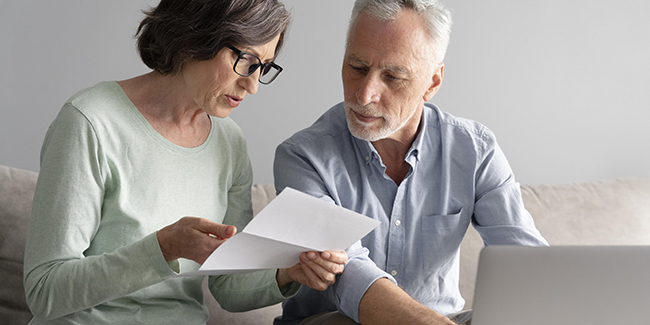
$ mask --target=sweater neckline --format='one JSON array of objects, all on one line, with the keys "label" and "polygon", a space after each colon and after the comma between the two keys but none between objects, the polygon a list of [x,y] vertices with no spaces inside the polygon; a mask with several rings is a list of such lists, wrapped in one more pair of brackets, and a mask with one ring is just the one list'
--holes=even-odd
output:
[{"label": "sweater neckline", "polygon": [[156,141],[168,149],[175,152],[187,154],[199,152],[206,148],[211,141],[213,137],[215,126],[214,120],[212,116],[208,116],[210,120],[210,130],[208,136],[204,142],[198,146],[189,148],[178,145],[172,142],[163,136],[151,125],[128,97],[120,85],[115,81],[110,82],[125,103],[132,115],[139,123],[143,127],[144,131]]}]

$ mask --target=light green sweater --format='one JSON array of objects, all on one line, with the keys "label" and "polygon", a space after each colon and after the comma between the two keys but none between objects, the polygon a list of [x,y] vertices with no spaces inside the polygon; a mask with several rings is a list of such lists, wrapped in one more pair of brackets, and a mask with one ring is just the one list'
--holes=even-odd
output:
[{"label": "light green sweater", "polygon": [[[175,145],[158,134],[134,106],[116,82],[104,82],[76,94],[66,103],[48,130],[41,153],[41,166],[28,234],[24,268],[27,301],[35,317],[30,324],[133,324],[140,323],[163,324],[204,324],[208,318],[208,313],[202,302],[201,277],[164,278],[173,274],[197,270],[200,265],[186,258],[167,264],[157,242],[156,231],[184,216],[204,217],[218,223],[233,224],[240,230],[252,219],[251,196],[252,171],[241,129],[230,119],[211,118],[212,126],[208,139],[198,148],[186,148]],[[210,277],[210,289],[223,308],[234,311],[248,310],[279,302],[297,291],[298,285],[294,283],[283,293],[277,288],[274,269],[255,273]]]}]

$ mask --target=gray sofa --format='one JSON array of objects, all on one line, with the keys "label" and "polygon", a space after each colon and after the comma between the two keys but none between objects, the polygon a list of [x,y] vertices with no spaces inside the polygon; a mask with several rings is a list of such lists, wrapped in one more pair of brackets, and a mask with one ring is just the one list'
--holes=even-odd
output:
[{"label": "gray sofa", "polygon": [[[650,178],[619,178],[576,184],[530,185],[522,186],[522,193],[525,205],[534,217],[537,227],[552,245],[591,245],[595,244],[618,245],[650,245]],[[37,175],[33,172],[0,166],[0,324],[25,324],[32,318],[25,300],[22,282],[22,264],[27,227]],[[205,298],[211,312],[210,324],[271,324],[273,317],[281,312],[279,304],[245,313],[230,313],[222,310],[210,295],[206,293]],[[471,306],[474,282],[479,252],[483,244],[476,232],[471,227],[461,246],[461,291],[467,302],[467,306]],[[269,184],[253,185],[253,208],[256,213],[275,197],[274,187]]]}]

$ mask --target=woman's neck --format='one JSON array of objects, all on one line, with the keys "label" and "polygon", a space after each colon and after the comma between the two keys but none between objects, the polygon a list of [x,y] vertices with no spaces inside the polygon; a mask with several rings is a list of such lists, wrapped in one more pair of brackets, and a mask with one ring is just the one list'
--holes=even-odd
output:
[{"label": "woman's neck", "polygon": [[204,143],[210,133],[211,123],[208,115],[192,101],[184,84],[179,76],[160,75],[156,71],[130,79],[117,82],[123,89],[129,99],[156,131],[171,142],[183,147],[196,147]]}]

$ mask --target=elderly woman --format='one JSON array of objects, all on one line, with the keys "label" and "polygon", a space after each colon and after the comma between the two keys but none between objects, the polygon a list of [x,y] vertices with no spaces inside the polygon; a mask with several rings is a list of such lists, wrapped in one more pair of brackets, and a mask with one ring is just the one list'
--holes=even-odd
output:
[{"label": "elderly woman", "polygon": [[[213,250],[252,219],[251,196],[252,171],[241,129],[227,116],[249,94],[256,94],[259,83],[269,84],[282,70],[273,60],[281,47],[290,16],[278,0],[164,0],[148,13],[138,29],[138,47],[144,63],[154,70],[150,73],[120,82],[104,82],[75,94],[64,106],[48,130],[41,153],[41,169],[34,201],[25,257],[25,284],[27,299],[34,316],[32,324],[130,324],[141,323],[198,324],[207,322],[208,314],[202,300],[202,277],[166,277],[183,272],[197,270]],[[289,269],[209,277],[209,289],[223,308],[234,311],[248,310],[276,303],[297,292],[300,283],[322,290],[332,283],[348,259],[344,252],[305,252],[300,263]]]}]

